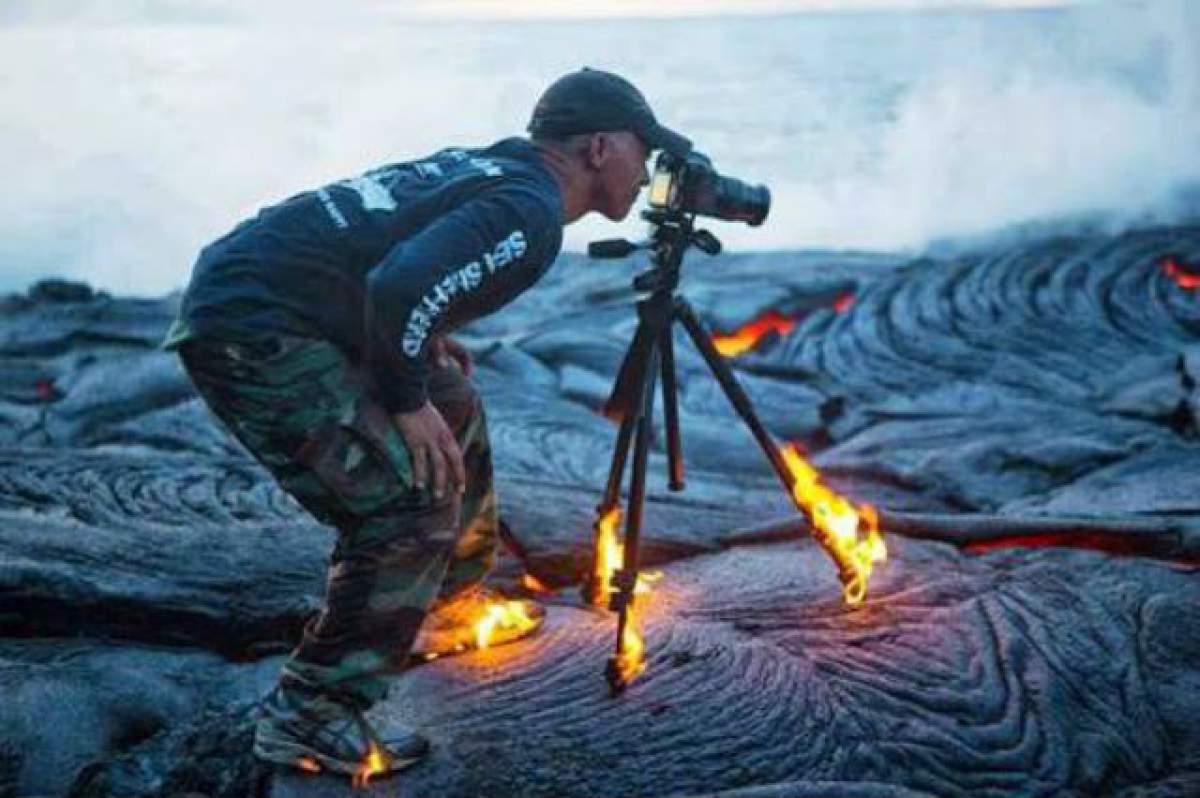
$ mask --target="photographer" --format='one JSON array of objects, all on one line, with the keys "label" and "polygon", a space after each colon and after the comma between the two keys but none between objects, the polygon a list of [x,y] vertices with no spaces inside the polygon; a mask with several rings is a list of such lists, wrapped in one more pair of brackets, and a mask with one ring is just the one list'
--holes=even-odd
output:
[{"label": "photographer", "polygon": [[[640,91],[615,74],[586,69],[559,78],[539,99],[529,125],[530,139],[509,138],[482,149],[445,149],[422,160],[384,166],[270,206],[203,250],[165,346],[177,351],[204,401],[236,437],[315,518],[337,529],[323,609],[311,620],[262,708],[253,750],[260,759],[284,765],[356,774],[373,750],[381,750],[381,769],[397,771],[421,759],[429,744],[415,731],[381,742],[362,714],[386,694],[387,675],[401,671],[413,650],[429,655],[463,650],[487,604],[504,600],[482,584],[493,560],[498,519],[483,406],[470,383],[471,357],[445,334],[508,303],[542,277],[561,249],[562,227],[595,210],[616,221],[625,217],[648,179],[646,159],[657,148],[685,158],[689,141],[658,124]],[[541,623],[542,609],[525,600],[518,609],[534,623],[497,629],[500,642],[518,639]]]}]

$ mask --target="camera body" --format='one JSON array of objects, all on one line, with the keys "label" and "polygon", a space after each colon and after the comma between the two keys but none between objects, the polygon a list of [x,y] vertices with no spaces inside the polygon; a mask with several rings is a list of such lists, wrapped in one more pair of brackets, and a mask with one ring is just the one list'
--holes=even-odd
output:
[{"label": "camera body", "polygon": [[727,221],[743,222],[751,226],[761,225],[770,211],[770,192],[765,186],[748,184],[735,178],[719,175],[708,157],[694,150],[685,159],[662,151],[657,158],[649,190],[648,202],[652,208],[668,212],[697,214]]}]

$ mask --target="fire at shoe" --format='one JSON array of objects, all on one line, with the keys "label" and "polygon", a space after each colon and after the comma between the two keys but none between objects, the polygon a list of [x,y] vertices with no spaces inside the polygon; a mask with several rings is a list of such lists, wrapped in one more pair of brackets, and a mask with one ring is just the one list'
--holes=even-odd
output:
[{"label": "fire at shoe", "polygon": [[544,620],[545,610],[539,603],[529,599],[511,599],[496,591],[479,587],[432,609],[421,628],[413,648],[413,655],[419,658],[430,659],[508,644],[532,635],[540,628]]}]

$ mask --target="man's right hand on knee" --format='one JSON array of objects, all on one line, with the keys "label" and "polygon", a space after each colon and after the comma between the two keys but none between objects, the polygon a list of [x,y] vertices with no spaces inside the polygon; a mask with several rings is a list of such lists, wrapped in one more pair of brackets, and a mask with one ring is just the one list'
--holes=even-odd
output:
[{"label": "man's right hand on knee", "polygon": [[461,450],[453,434],[438,410],[428,401],[414,412],[394,414],[394,419],[408,448],[412,460],[414,487],[424,489],[432,476],[433,497],[440,499],[444,496],[447,486],[460,493],[465,490],[466,476]]}]

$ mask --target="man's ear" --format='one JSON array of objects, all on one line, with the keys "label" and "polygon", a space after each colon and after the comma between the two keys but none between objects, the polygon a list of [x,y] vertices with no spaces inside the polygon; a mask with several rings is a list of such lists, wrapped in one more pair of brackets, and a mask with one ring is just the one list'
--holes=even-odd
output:
[{"label": "man's ear", "polygon": [[596,132],[590,136],[586,152],[586,164],[590,170],[600,170],[611,156],[612,142],[608,135],[602,132]]}]

